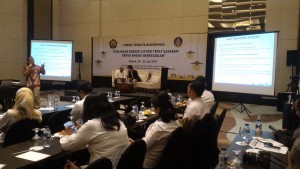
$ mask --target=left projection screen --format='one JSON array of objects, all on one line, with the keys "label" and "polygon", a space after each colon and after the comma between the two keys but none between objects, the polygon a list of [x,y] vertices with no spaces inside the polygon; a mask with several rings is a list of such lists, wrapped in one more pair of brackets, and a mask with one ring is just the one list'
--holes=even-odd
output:
[{"label": "left projection screen", "polygon": [[31,55],[34,59],[36,65],[40,65],[45,64],[46,75],[41,75],[41,80],[63,81],[71,81],[72,61],[72,41],[62,41],[42,40],[31,40]]}]

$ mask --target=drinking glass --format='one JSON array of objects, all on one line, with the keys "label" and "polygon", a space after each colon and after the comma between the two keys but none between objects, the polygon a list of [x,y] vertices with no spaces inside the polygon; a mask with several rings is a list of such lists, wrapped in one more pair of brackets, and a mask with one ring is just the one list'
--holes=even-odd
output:
[{"label": "drinking glass", "polygon": [[241,167],[242,163],[242,162],[239,158],[239,153],[242,151],[239,149],[233,149],[232,151],[234,152],[235,156],[233,160],[229,163],[229,165],[230,163],[229,168],[234,169],[240,169],[242,166]]},{"label": "drinking glass", "polygon": [[73,98],[71,102],[74,104],[76,103],[76,96],[72,96]]},{"label": "drinking glass", "polygon": [[38,134],[39,128],[34,128],[32,129],[35,133],[34,137],[31,139],[36,140],[40,139],[40,138]]},{"label": "drinking glass", "polygon": [[41,144],[41,138],[38,134],[38,133],[40,129],[38,128],[34,128],[32,129],[35,133],[34,137],[32,139],[34,147],[35,146],[40,146]]}]

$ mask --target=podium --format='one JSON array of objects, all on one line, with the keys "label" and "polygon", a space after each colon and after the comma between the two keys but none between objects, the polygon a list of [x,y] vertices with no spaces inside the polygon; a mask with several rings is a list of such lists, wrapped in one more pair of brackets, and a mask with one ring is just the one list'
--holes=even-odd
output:
[{"label": "podium", "polygon": [[124,78],[118,78],[117,80],[116,78],[116,83],[115,83],[117,90],[118,90],[122,93],[130,93],[134,91],[134,84],[132,83],[126,83],[126,79]]},{"label": "podium", "polygon": [[161,67],[161,90],[162,90],[166,91],[168,88],[168,83],[167,85],[168,79],[168,71],[169,67]]}]

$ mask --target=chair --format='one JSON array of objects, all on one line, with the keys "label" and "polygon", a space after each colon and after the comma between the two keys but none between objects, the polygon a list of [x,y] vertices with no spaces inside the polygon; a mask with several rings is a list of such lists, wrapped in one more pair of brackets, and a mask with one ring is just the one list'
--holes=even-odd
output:
[{"label": "chair", "polygon": [[221,128],[226,115],[227,109],[223,109],[223,110],[220,115],[217,115],[216,118],[216,136],[218,136],[218,134]]},{"label": "chair", "polygon": [[181,163],[179,168],[184,168],[193,169],[204,168],[206,169],[215,168],[218,162],[218,158],[219,150],[217,146],[217,138],[215,132],[216,123],[215,118],[208,113],[200,120],[196,120],[188,121],[183,127],[183,143],[182,150],[180,154]]},{"label": "chair", "polygon": [[122,155],[117,165],[116,169],[142,169],[146,151],[146,144],[144,140],[136,140],[128,147]]},{"label": "chair", "polygon": [[178,127],[173,131],[168,139],[167,143],[159,162],[158,161],[158,165],[154,168],[159,169],[174,169],[178,168],[178,166],[176,162],[179,160],[179,154],[181,150],[181,148],[183,137],[183,129],[182,127]]},{"label": "chair", "polygon": [[214,116],[218,107],[219,103],[219,102],[217,99],[212,107],[211,106],[210,113],[213,117]]},{"label": "chair", "polygon": [[47,122],[46,125],[49,126],[50,129],[52,134],[59,132],[65,129],[64,127],[64,123],[70,120],[68,116],[69,116],[69,111],[64,111],[60,112],[57,112],[55,113],[51,116],[50,117]]},{"label": "chair", "polygon": [[103,158],[100,158],[96,160],[90,164],[88,166],[86,169],[113,169],[113,166],[111,160],[105,157],[101,157]]},{"label": "chair", "polygon": [[31,119],[25,119],[18,121],[11,126],[6,132],[5,139],[4,137],[3,147],[7,147],[8,146],[26,141],[32,139],[32,138],[35,134],[35,132],[31,129],[40,127],[40,125],[38,122],[38,121]]}]

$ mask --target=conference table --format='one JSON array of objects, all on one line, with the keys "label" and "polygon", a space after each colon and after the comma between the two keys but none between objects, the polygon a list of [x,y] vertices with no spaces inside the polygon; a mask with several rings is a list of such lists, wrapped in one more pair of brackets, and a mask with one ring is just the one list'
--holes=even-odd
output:
[{"label": "conference table", "polygon": [[[27,168],[44,168],[42,167],[49,168],[50,165],[51,166],[59,165],[60,164],[55,164],[54,160],[61,160],[61,162],[64,162],[67,158],[69,154],[69,152],[64,152],[61,147],[59,142],[59,138],[53,138],[52,144],[51,147],[45,148],[41,150],[35,151],[29,151],[30,148],[34,146],[34,144],[31,140],[3,148],[0,148],[0,167],[2,163],[6,166],[2,168],[5,169]],[[22,159],[24,158],[29,158],[27,159]],[[39,159],[42,158],[44,159]]]},{"label": "conference table", "polygon": [[[5,167],[3,169],[27,168],[37,168],[44,167],[50,165],[55,165],[54,160],[58,165],[57,159],[61,164],[68,159],[69,153],[63,151],[59,142],[59,138],[53,137],[53,139],[51,147],[47,148],[37,151],[29,151],[30,146],[32,148],[34,143],[31,140],[20,143],[3,148],[0,148],[0,166],[5,163]],[[55,109],[42,108],[41,110],[43,118],[42,127],[47,124],[47,120],[55,113],[62,113],[68,115],[72,108],[72,105],[62,105]],[[128,130],[132,130],[139,127],[144,125],[147,123],[155,121],[157,118],[157,114],[152,114],[146,118],[142,120],[138,120],[134,125],[130,125],[126,126]],[[33,152],[42,153],[42,155],[50,155],[44,159],[35,161],[28,160],[16,157],[16,156],[27,153],[32,153]],[[114,104],[122,104],[125,102],[131,101],[134,97],[121,96],[120,98],[114,98],[112,102]],[[29,157],[32,154],[28,154]]]},{"label": "conference table", "polygon": [[[249,146],[242,146],[235,143],[240,142],[243,140],[241,136],[238,133],[237,135],[231,143],[229,147],[227,149],[228,159],[229,161],[233,159],[234,158],[234,154],[232,150],[240,149],[241,151],[241,153],[239,153],[239,158],[242,162],[243,160],[243,155],[246,151],[247,149],[251,149],[251,147]],[[287,154],[283,154],[271,152],[270,161],[270,168],[273,169],[279,169],[286,168],[287,166]],[[261,136],[265,139],[271,139],[275,140],[274,135],[272,132],[263,131],[263,136]],[[243,169],[263,169],[263,167],[258,165],[255,165],[243,164]],[[252,129],[250,133],[250,137],[251,139],[254,135],[254,131]]]}]

